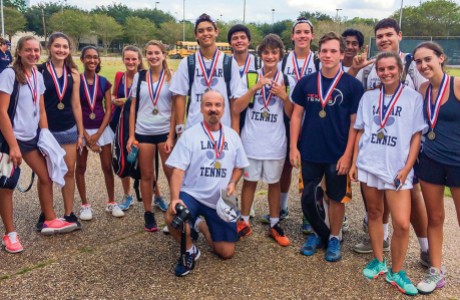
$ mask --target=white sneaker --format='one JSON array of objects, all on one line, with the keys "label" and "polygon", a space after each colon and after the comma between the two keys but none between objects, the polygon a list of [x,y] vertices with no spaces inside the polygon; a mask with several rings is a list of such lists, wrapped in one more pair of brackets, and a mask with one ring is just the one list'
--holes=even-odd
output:
[{"label": "white sneaker", "polygon": [[117,203],[113,202],[108,202],[105,211],[107,212],[111,212],[114,217],[122,217],[125,215],[124,213],[118,205]]},{"label": "white sneaker", "polygon": [[80,209],[80,220],[87,221],[92,220],[93,217],[92,214],[93,211],[90,204],[85,204],[87,205],[82,205]]}]

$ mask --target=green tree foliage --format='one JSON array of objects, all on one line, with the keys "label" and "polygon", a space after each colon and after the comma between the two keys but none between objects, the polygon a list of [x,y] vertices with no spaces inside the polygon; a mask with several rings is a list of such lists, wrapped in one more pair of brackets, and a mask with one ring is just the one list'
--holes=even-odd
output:
[{"label": "green tree foliage", "polygon": [[175,21],[175,18],[171,15],[160,10],[150,9],[139,9],[132,11],[132,12],[131,16],[135,16],[140,18],[143,19],[148,19],[153,22],[154,22],[157,27],[159,27],[162,23]]},{"label": "green tree foliage", "polygon": [[5,7],[10,7],[15,8],[20,11],[23,12],[25,12],[27,9],[27,4],[25,0],[4,0],[3,3]]},{"label": "green tree foliage", "polygon": [[328,15],[317,11],[312,13],[310,12],[305,11],[301,11],[299,14],[299,18],[302,17],[306,18],[312,21],[312,22],[321,21],[333,21],[332,17]]},{"label": "green tree foliage", "polygon": [[141,47],[148,41],[156,38],[156,28],[154,23],[147,19],[143,19],[136,17],[131,16],[126,19],[125,32],[130,42],[140,47]]},{"label": "green tree foliage", "polygon": [[92,28],[94,33],[101,39],[105,55],[107,55],[107,50],[110,45],[114,39],[122,35],[123,35],[123,29],[122,25],[118,24],[113,17],[105,15],[98,14],[94,14],[92,17]]},{"label": "green tree foliage", "polygon": [[50,19],[49,26],[51,31],[61,31],[67,34],[73,41],[77,49],[79,48],[80,38],[89,35],[91,32],[91,16],[81,11],[71,10],[64,10],[63,12],[59,12],[52,15]]},{"label": "green tree foliage", "polygon": [[113,17],[116,21],[116,22],[125,26],[126,20],[128,17],[132,16],[133,12],[133,10],[129,8],[125,5],[121,3],[113,3],[113,4],[106,6],[96,6],[96,8],[92,10],[92,13],[99,14],[104,14]]},{"label": "green tree foliage", "polygon": [[181,23],[177,23],[173,21],[169,21],[171,22],[162,23],[158,32],[158,36],[159,38],[164,44],[173,45],[178,41],[182,41],[182,25]]},{"label": "green tree foliage", "polygon": [[64,11],[69,10],[80,10],[75,6],[64,4],[62,5],[58,3],[46,2],[48,3],[39,3],[29,8],[24,14],[27,20],[26,30],[34,32],[38,35],[42,36],[44,35],[42,19],[42,11],[45,18],[45,23],[47,30],[47,36],[52,32],[49,27],[50,25],[50,17],[55,13]]},{"label": "green tree foliage", "polygon": [[22,13],[15,8],[9,7],[4,7],[4,19],[5,33],[8,37],[9,41],[11,38],[16,32],[23,31],[25,28],[26,24],[26,20]]}]

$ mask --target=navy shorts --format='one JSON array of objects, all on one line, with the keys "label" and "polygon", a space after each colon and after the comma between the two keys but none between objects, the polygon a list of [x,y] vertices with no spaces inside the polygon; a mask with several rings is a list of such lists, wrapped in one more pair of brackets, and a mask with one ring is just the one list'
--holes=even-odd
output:
[{"label": "navy shorts", "polygon": [[188,194],[180,191],[179,197],[184,203],[190,211],[191,217],[190,223],[193,228],[193,226],[197,217],[201,215],[205,218],[207,226],[208,226],[213,242],[233,242],[233,243],[237,241],[237,231],[236,222],[226,222],[220,218],[217,214],[216,210],[209,207],[201,203]]},{"label": "navy shorts", "polygon": [[302,161],[302,173],[303,181],[306,182],[316,180],[325,176],[326,182],[326,193],[329,198],[337,202],[341,203],[345,196],[347,192],[347,175],[338,175],[336,169],[337,164],[317,163]]},{"label": "navy shorts", "polygon": [[39,134],[37,134],[36,137],[31,140],[27,141],[25,141],[17,140],[18,145],[22,154],[28,153],[34,151],[34,150],[38,150],[38,146]]},{"label": "navy shorts", "polygon": [[165,134],[155,135],[145,135],[135,134],[135,136],[136,140],[140,143],[147,143],[156,145],[162,143],[166,142],[166,141],[168,137],[169,133]]},{"label": "navy shorts", "polygon": [[446,186],[451,187],[460,187],[460,167],[456,166],[448,165],[437,162],[428,157],[423,151],[419,156],[419,162],[418,166],[415,170],[419,179],[426,182],[433,184]]}]

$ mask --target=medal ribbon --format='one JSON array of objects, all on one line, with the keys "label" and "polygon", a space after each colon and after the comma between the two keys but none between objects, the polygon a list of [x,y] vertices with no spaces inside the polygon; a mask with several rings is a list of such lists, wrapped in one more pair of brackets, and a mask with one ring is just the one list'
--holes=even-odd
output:
[{"label": "medal ribbon", "polygon": [[245,61],[244,65],[243,70],[240,71],[240,77],[241,77],[248,72],[248,71],[250,64],[251,60],[250,56],[251,56],[248,52],[248,54]]},{"label": "medal ribbon", "polygon": [[206,66],[201,50],[199,50],[198,61],[204,77],[205,82],[208,88],[210,88],[217,64],[220,55],[220,51],[216,49],[211,62],[211,67],[208,69]]},{"label": "medal ribbon", "polygon": [[155,108],[160,97],[161,90],[165,80],[164,69],[161,70],[157,85],[154,91],[153,87],[152,75],[152,71],[150,68],[149,72],[149,76],[147,78],[148,91],[150,96],[150,98],[154,107]]},{"label": "medal ribbon", "polygon": [[307,57],[304,61],[303,65],[301,69],[301,71],[299,74],[299,69],[297,57],[295,52],[293,52],[292,60],[294,71],[294,72],[296,79],[297,82],[304,76],[306,68],[309,64],[311,59],[311,51],[310,51]]},{"label": "medal ribbon", "polygon": [[222,124],[218,125],[220,126],[219,131],[220,137],[219,135],[219,140],[216,142],[213,136],[211,131],[208,127],[205,122],[201,122],[202,127],[209,140],[212,144],[214,148],[216,155],[216,159],[219,159],[224,149],[225,139]]},{"label": "medal ribbon", "polygon": [[54,65],[51,60],[47,63],[47,68],[49,72],[51,75],[56,91],[59,101],[61,103],[63,99],[68,85],[67,71],[67,67],[63,66],[63,75],[62,73],[63,78],[63,82],[62,87],[58,77],[58,76],[56,71]]},{"label": "medal ribbon", "polygon": [[328,100],[331,96],[334,90],[343,74],[344,73],[342,69],[340,69],[334,77],[333,81],[327,91],[325,96],[323,95],[322,82],[321,77],[322,79],[322,75],[321,71],[318,71],[317,79],[317,83],[318,95],[319,96],[321,105],[323,110],[327,104]]},{"label": "medal ribbon", "polygon": [[[270,93],[271,86],[267,87],[264,85],[262,89],[262,97],[264,108],[266,108],[268,111],[268,106],[273,95],[274,94]],[[280,73],[277,69],[272,81],[273,82],[272,85],[275,81],[277,83],[279,79]],[[264,76],[264,72],[262,69],[261,74],[259,74],[259,80]],[[267,96],[268,93],[268,98]]]},{"label": "medal ribbon", "polygon": [[394,94],[392,96],[387,106],[384,105],[385,86],[384,88],[383,84],[380,90],[379,103],[379,105],[378,110],[380,122],[380,127],[382,130],[385,126],[394,108],[394,107],[399,99],[402,92],[405,86],[404,84],[400,83],[399,83],[398,87]]},{"label": "medal ribbon", "polygon": [[81,78],[82,80],[85,93],[87,100],[87,101],[92,112],[94,112],[94,110],[96,103],[96,97],[99,86],[99,75],[95,73],[93,91],[92,95],[90,94],[89,89],[88,83],[86,78],[84,74],[81,74]]},{"label": "medal ribbon", "polygon": [[27,74],[28,73],[24,71],[28,86],[31,92],[33,100],[34,105],[34,109],[36,109],[36,107],[35,105],[39,98],[38,87],[38,77],[36,72],[37,72],[35,68],[32,68],[31,74],[30,78]]},{"label": "medal ribbon", "polygon": [[427,95],[427,112],[431,129],[433,130],[437,122],[437,120],[439,113],[442,100],[446,92],[450,82],[450,78],[451,77],[446,74],[444,74],[443,79],[442,79],[439,91],[434,103],[432,103],[432,84],[430,84],[428,88],[426,93]]}]

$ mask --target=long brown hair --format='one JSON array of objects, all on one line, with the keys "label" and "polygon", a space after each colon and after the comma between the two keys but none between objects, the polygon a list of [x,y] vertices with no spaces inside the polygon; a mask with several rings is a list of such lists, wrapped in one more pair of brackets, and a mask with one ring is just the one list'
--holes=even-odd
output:
[{"label": "long brown hair", "polygon": [[51,59],[51,52],[50,50],[52,45],[57,38],[61,38],[66,40],[68,44],[69,48],[69,54],[64,60],[64,66],[69,70],[74,69],[78,71],[78,67],[77,66],[73,60],[71,53],[72,49],[72,44],[70,38],[65,34],[61,32],[54,32],[48,37],[48,41],[46,46],[48,50],[49,54],[48,59],[49,62]]},{"label": "long brown hair", "polygon": [[[146,55],[147,49],[148,47],[153,45],[159,47],[162,53],[166,56],[166,53],[167,53],[165,45],[159,41],[155,40],[152,40],[146,43],[144,50],[144,51]],[[167,63],[166,57],[165,58],[163,61],[162,65],[166,75],[166,80],[169,82],[171,79],[172,75]]]},{"label": "long brown hair", "polygon": [[132,45],[128,45],[124,47],[122,51],[122,60],[124,59],[125,53],[125,52],[130,51],[137,53],[138,57],[139,63],[137,67],[137,71],[139,71],[145,69],[143,62],[143,57],[141,51],[138,47]]},{"label": "long brown hair", "polygon": [[19,39],[17,45],[16,50],[14,56],[13,68],[15,72],[17,81],[22,84],[26,84],[27,80],[26,79],[26,75],[24,71],[24,66],[20,57],[19,54],[23,49],[26,42],[30,40],[36,40],[41,50],[41,46],[39,41],[35,37],[28,35],[29,36],[24,36]]}]

